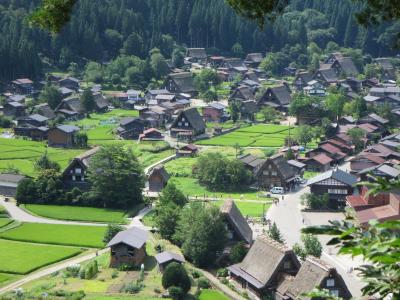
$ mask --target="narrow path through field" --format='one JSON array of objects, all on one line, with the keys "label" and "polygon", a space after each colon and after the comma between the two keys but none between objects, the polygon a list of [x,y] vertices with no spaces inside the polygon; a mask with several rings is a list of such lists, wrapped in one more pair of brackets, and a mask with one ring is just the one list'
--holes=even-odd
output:
[{"label": "narrow path through field", "polygon": [[66,221],[51,219],[35,216],[18,207],[14,202],[6,202],[3,197],[0,197],[0,205],[4,207],[8,212],[12,219],[20,222],[35,223],[54,224],[73,225],[96,226],[107,226],[107,224],[99,223],[82,222],[72,221]]},{"label": "narrow path through field", "polygon": [[[71,265],[78,264],[94,258],[96,257],[96,253],[90,253],[90,254],[85,255],[70,259],[43,269],[32,273],[26,276],[21,279],[1,288],[0,289],[0,294],[6,293],[11,291],[27,283],[40,278],[51,274],[66,268]],[[110,250],[106,249],[103,249],[97,252],[98,256],[99,255],[103,254]]]}]

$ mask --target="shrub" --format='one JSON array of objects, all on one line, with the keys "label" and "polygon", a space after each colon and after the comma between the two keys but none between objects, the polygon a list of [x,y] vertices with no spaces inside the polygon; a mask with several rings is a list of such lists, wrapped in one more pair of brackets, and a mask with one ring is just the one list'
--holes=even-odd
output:
[{"label": "shrub", "polygon": [[85,268],[81,268],[79,272],[79,278],[81,279],[85,279],[86,276],[86,272]]},{"label": "shrub", "polygon": [[183,291],[181,287],[171,286],[168,290],[169,294],[172,299],[177,300],[183,299],[183,298],[185,294]]},{"label": "shrub", "polygon": [[195,269],[193,269],[191,273],[192,277],[196,279],[200,277],[202,274],[201,272]]},{"label": "shrub", "polygon": [[113,270],[111,277],[113,279],[117,278],[119,274],[120,273],[116,270]]},{"label": "shrub", "polygon": [[141,282],[135,282],[137,283],[132,282],[127,284],[122,288],[123,292],[131,294],[135,294],[140,292],[144,287],[144,284]]},{"label": "shrub", "polygon": [[66,268],[66,270],[69,276],[74,277],[74,278],[78,277],[81,266],[78,264],[74,264],[76,265],[72,265]]},{"label": "shrub", "polygon": [[302,204],[306,206],[309,209],[315,210],[320,209],[326,208],[328,204],[329,198],[328,194],[326,194],[322,195],[322,196],[309,193],[308,193],[301,196],[301,200]]},{"label": "shrub", "polygon": [[112,240],[112,239],[115,235],[121,231],[122,231],[125,229],[121,226],[112,224],[108,224],[107,229],[104,236],[103,241],[105,243],[107,243]]},{"label": "shrub", "polygon": [[186,270],[181,264],[177,263],[170,263],[166,268],[163,275],[162,280],[162,284],[165,289],[167,289],[173,286],[176,287],[180,287],[185,294],[190,290],[191,286],[191,282]]},{"label": "shrub", "polygon": [[229,259],[230,259],[232,263],[237,263],[241,262],[246,255],[248,251],[248,250],[244,242],[242,241],[237,243],[233,246],[229,255]]},{"label": "shrub", "polygon": [[208,279],[204,277],[200,277],[197,282],[198,288],[203,289],[207,289],[211,287],[210,283]]},{"label": "shrub", "polygon": [[228,270],[225,268],[221,268],[217,270],[217,277],[227,277],[228,275]]}]

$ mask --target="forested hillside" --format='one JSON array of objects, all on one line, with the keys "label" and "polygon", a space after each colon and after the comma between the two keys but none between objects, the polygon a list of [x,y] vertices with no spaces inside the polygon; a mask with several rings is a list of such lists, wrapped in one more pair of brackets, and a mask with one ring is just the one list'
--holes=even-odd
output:
[{"label": "forested hillside", "polygon": [[39,4],[39,0],[0,0],[0,24],[1,28],[0,51],[0,79],[10,79],[20,76],[35,77],[41,73],[44,65],[67,67],[72,61],[82,65],[86,60],[107,61],[122,53],[145,58],[151,48],[158,47],[166,58],[171,57],[174,42],[192,47],[206,47],[211,52],[227,53],[232,52],[237,55],[246,52],[268,52],[296,46],[303,49],[312,41],[324,49],[328,41],[334,41],[341,46],[358,48],[373,56],[393,55],[395,52],[390,48],[391,40],[400,30],[400,24],[389,24],[376,28],[366,29],[357,25],[352,15],[357,8],[350,0],[295,0],[288,11],[273,24],[267,24],[261,31],[256,24],[238,16],[221,0],[82,0],[76,5],[72,20],[59,35],[51,36],[49,33],[27,26],[26,16]]}]

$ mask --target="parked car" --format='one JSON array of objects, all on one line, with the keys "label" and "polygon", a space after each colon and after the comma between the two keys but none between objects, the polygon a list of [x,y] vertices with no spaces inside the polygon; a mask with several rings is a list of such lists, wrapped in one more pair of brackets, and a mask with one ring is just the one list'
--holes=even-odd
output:
[{"label": "parked car", "polygon": [[274,187],[270,189],[270,193],[273,194],[284,194],[284,188],[282,187]]}]

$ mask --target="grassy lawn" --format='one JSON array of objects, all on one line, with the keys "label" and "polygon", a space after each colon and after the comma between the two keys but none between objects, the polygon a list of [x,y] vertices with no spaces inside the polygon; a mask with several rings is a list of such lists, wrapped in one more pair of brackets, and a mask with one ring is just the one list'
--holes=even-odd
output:
[{"label": "grassy lawn", "polygon": [[229,300],[229,298],[220,292],[215,290],[203,290],[199,296],[198,300]]},{"label": "grassy lawn", "polygon": [[[264,208],[266,213],[271,205],[272,204],[267,204],[250,202],[240,202],[236,201],[235,203],[241,212],[243,216],[256,217],[262,217],[263,213]],[[218,200],[220,201],[216,201],[210,202],[213,204],[219,207],[223,204],[223,201]]]},{"label": "grassy lawn", "polygon": [[153,210],[151,211],[143,217],[142,221],[145,226],[147,226],[151,227],[155,226],[154,215],[155,217],[155,211]]},{"label": "grassy lawn", "polygon": [[4,273],[0,273],[0,287],[11,281],[18,279],[20,276],[14,274]]},{"label": "grassy lawn", "polygon": [[32,204],[28,204],[23,206],[27,210],[34,213],[36,215],[54,219],[68,220],[79,221],[100,222],[107,223],[126,223],[125,212],[121,210],[117,210],[102,208],[83,207],[73,206],[40,205]]},{"label": "grassy lawn", "polygon": [[0,218],[0,228],[4,227],[12,222],[13,222],[13,220],[8,218]]},{"label": "grassy lawn", "polygon": [[89,226],[48,224],[28,223],[23,223],[22,225],[1,233],[0,232],[0,237],[5,239],[19,241],[48,244],[62,245],[86,247],[99,248],[103,247],[105,245],[102,241],[106,228],[105,226]]},{"label": "grassy lawn", "polygon": [[184,177],[172,177],[171,180],[185,195],[193,197],[197,196],[201,198],[205,196],[215,198],[219,197],[226,198],[240,199],[249,200],[272,200],[265,197],[263,197],[260,193],[260,197],[258,197],[259,193],[255,190],[250,189],[238,192],[229,192],[231,193],[223,192],[217,192],[207,190],[206,187],[202,186],[198,183],[197,179]]},{"label": "grassy lawn", "polygon": [[[219,136],[206,140],[199,141],[198,144],[203,145],[208,145],[233,146],[237,144],[242,147],[282,147],[284,144],[285,138],[289,136],[289,126],[270,124],[257,124],[259,125],[250,126],[236,130],[223,136]],[[293,126],[290,131],[290,135],[295,135],[297,129]],[[309,144],[309,147],[315,147],[317,143],[313,142]]]},{"label": "grassy lawn", "polygon": [[50,159],[57,162],[61,165],[61,168],[65,168],[72,158],[85,151],[85,149],[71,149],[47,148],[45,142],[38,142],[19,139],[12,139],[0,138],[0,172],[4,171],[11,167],[16,168],[24,174],[31,176],[35,176],[36,172],[34,168],[35,161],[47,150]]},{"label": "grassy lawn", "polygon": [[305,171],[303,177],[305,179],[310,179],[320,174],[319,172],[307,171]]},{"label": "grassy lawn", "polygon": [[[4,240],[0,239],[0,272],[21,274],[25,274],[44,266],[72,257],[81,253],[81,249],[74,247],[68,247],[48,245],[30,244]],[[2,281],[2,277],[0,273],[0,282]],[[3,281],[7,280],[6,277]]]}]

